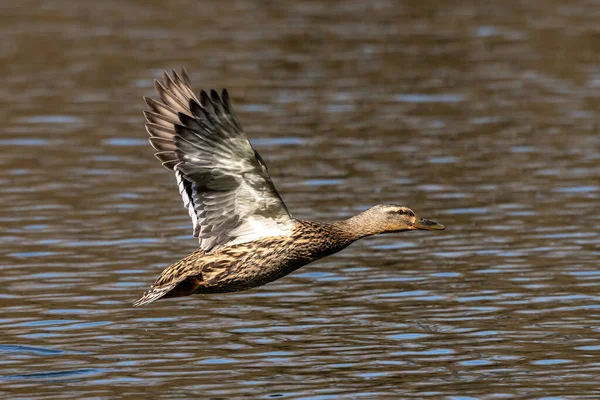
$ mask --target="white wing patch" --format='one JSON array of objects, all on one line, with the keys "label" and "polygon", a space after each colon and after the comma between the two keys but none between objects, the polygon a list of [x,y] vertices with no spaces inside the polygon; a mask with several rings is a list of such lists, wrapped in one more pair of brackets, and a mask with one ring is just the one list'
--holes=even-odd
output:
[{"label": "white wing patch", "polygon": [[199,223],[195,208],[193,203],[188,193],[184,183],[184,179],[181,174],[176,165],[174,169],[180,196],[181,194],[184,206],[188,211],[193,223],[193,233],[196,237],[200,229]]},{"label": "white wing patch", "polygon": [[271,236],[288,236],[290,235],[295,224],[293,219],[283,222],[278,222],[272,219],[259,216],[252,216],[247,219],[245,223],[231,231],[231,236],[236,238],[227,244],[231,245],[249,242]]}]

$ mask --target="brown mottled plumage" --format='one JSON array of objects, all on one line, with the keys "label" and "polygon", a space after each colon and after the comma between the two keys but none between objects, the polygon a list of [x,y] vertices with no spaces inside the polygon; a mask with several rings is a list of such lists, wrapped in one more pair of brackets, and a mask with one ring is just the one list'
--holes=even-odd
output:
[{"label": "brown mottled plumage", "polygon": [[272,183],[265,163],[252,147],[233,112],[227,91],[220,96],[214,91],[209,95],[203,90],[198,98],[194,93],[184,70],[180,75],[173,71],[173,78],[165,72],[162,83],[157,81],[155,86],[163,102],[145,99],[152,110],[145,112],[150,140],[164,166],[175,172],[180,193],[194,225],[194,235],[199,239],[200,249],[165,269],[152,287],[135,302],[134,306],[144,305],[164,297],[186,296],[195,293],[221,293],[245,290],[274,281],[309,263],[337,252],[363,237],[383,233],[422,229],[427,230],[445,229],[442,225],[417,217],[411,209],[396,205],[378,205],[346,220],[326,224],[296,219],[291,216]]}]

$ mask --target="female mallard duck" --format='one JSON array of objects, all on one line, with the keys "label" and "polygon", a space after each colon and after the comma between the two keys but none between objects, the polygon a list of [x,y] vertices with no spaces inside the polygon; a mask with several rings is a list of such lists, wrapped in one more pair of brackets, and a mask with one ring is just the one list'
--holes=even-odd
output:
[{"label": "female mallard duck", "polygon": [[174,171],[179,190],[193,223],[193,234],[199,241],[199,249],[165,269],[155,283],[133,305],[140,306],[165,297],[185,296],[196,293],[221,293],[245,290],[274,281],[313,261],[340,251],[358,239],[372,235],[421,229],[426,230],[444,230],[444,225],[417,217],[411,209],[396,205],[378,205],[346,220],[330,223],[320,223],[293,218],[275,188],[264,161],[251,145],[232,109],[228,92],[224,89],[220,97],[213,89],[209,94],[201,90],[199,99],[193,91],[187,75],[183,69],[180,75],[175,70],[170,77],[165,71],[162,82],[156,81],[155,87],[161,101],[145,98],[152,111],[145,111],[150,144],[158,151],[154,154],[167,169]]}]

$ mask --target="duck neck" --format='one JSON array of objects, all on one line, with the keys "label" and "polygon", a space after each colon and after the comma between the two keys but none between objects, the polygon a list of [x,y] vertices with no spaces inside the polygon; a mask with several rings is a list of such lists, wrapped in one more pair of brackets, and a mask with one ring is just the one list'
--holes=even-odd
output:
[{"label": "duck neck", "polygon": [[330,225],[336,232],[340,236],[351,243],[362,238],[382,233],[383,231],[380,223],[368,210],[345,220],[333,222]]}]

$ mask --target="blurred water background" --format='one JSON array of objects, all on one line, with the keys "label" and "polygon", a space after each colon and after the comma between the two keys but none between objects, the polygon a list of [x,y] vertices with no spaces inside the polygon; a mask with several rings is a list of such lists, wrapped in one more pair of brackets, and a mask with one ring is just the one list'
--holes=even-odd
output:
[{"label": "blurred water background", "polygon": [[[600,4],[596,1],[329,1],[84,1],[4,3],[0,17],[0,146],[0,396],[7,399],[218,398],[503,398],[598,398],[600,394],[600,237],[600,135],[598,131],[600,96]],[[195,249],[190,222],[178,195],[174,179],[154,158],[143,125],[143,96],[153,96],[152,82],[165,69],[185,67],[197,89],[228,87],[242,124],[270,168],[276,186],[295,217],[328,221],[344,218],[377,203],[400,203],[447,226],[447,231],[410,233],[369,238],[274,283],[248,292],[166,300],[135,310],[130,303],[148,287],[164,267]]]}]

